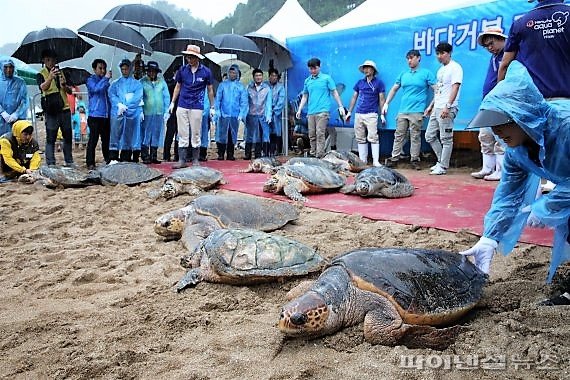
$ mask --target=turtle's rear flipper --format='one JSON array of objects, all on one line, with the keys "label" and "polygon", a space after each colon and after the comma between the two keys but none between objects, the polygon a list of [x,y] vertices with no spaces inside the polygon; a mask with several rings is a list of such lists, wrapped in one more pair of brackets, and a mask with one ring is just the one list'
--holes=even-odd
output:
[{"label": "turtle's rear flipper", "polygon": [[176,291],[179,292],[189,287],[193,287],[195,286],[202,281],[202,277],[199,269],[190,269],[185,275],[177,284],[176,287]]},{"label": "turtle's rear flipper", "polygon": [[401,327],[406,329],[406,333],[399,342],[409,348],[430,348],[436,350],[445,350],[450,345],[454,343],[457,337],[465,328],[459,325],[446,328],[437,328],[430,326],[404,325]]}]

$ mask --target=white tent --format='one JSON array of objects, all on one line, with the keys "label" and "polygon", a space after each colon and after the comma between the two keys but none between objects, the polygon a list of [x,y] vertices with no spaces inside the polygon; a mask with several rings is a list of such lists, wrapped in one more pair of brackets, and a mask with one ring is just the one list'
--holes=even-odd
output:
[{"label": "white tent", "polygon": [[456,9],[473,5],[481,4],[490,2],[495,0],[439,0],[435,1],[415,0],[398,0],[397,6],[388,6],[388,0],[367,0],[352,11],[321,28],[323,32],[327,32],[354,28],[419,16],[429,14]]},{"label": "white tent", "polygon": [[285,42],[286,38],[291,37],[314,34],[321,32],[321,26],[312,19],[301,6],[297,0],[287,0],[278,12],[264,25],[256,31],[257,34],[274,36],[277,40]]}]

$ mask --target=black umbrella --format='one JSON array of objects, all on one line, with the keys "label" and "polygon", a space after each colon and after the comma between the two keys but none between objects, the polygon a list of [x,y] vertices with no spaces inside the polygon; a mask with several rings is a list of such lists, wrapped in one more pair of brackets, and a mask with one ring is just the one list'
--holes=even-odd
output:
[{"label": "black umbrella", "polygon": [[215,45],[212,38],[203,33],[202,32],[187,28],[182,28],[177,30],[171,29],[163,31],[154,36],[150,42],[151,47],[155,50],[173,55],[179,55],[181,52],[186,50],[188,44],[199,45],[202,54],[203,54],[215,51]]},{"label": "black umbrella", "polygon": [[116,21],[116,22],[134,25],[144,27],[152,27],[164,29],[175,28],[177,27],[171,18],[167,14],[148,5],[140,4],[126,4],[115,7],[108,12],[103,18]]},{"label": "black umbrella", "polygon": [[86,83],[88,78],[92,75],[90,72],[82,68],[76,67],[63,67],[61,69],[66,79],[66,83],[73,85],[78,86]]},{"label": "black umbrella", "polygon": [[258,67],[262,59],[262,55],[256,44],[250,39],[240,35],[234,34],[222,34],[211,37],[215,44],[217,52],[222,53],[235,54],[239,60],[248,64],[253,67]]},{"label": "black umbrella", "polygon": [[150,44],[142,34],[135,30],[127,26],[111,20],[105,19],[101,20],[95,20],[90,22],[78,29],[79,34],[90,38],[98,42],[131,52],[151,55],[152,51]]},{"label": "black umbrella", "polygon": [[[207,57],[203,57],[205,58],[201,60],[202,65],[203,64],[211,70],[213,77],[216,81],[221,82],[222,78],[221,66],[220,66],[211,60]],[[168,68],[164,71],[163,75],[165,78],[169,78],[173,76],[174,72],[174,68],[178,65],[184,65],[185,63],[182,56],[177,56],[173,61]]]},{"label": "black umbrella", "polygon": [[282,42],[278,41],[274,36],[255,33],[249,33],[244,36],[248,38],[254,41],[254,42],[262,53],[262,60],[258,66],[260,69],[267,70],[271,67],[275,68],[282,72],[291,67],[292,67],[292,63],[289,51]]},{"label": "black umbrella", "polygon": [[72,59],[82,57],[93,45],[87,42],[74,32],[66,28],[51,28],[47,27],[38,31],[33,31],[27,34],[18,48],[12,56],[19,59],[24,62],[29,64],[34,63],[42,63],[41,54],[42,51],[48,49],[55,51],[58,61],[61,62]]}]

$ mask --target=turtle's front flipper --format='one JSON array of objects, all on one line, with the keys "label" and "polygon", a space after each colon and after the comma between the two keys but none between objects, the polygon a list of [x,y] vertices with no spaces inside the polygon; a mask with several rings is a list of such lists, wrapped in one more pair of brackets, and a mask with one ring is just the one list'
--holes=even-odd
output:
[{"label": "turtle's front flipper", "polygon": [[299,187],[299,183],[295,180],[291,180],[286,184],[283,189],[284,194],[291,199],[295,201],[299,201],[306,202],[309,200],[301,194],[298,188]]},{"label": "turtle's front flipper", "polygon": [[182,279],[177,283],[176,287],[176,291],[179,292],[189,287],[193,287],[195,286],[202,281],[202,279],[201,272],[199,268],[195,268],[188,271]]},{"label": "turtle's front flipper", "polygon": [[202,189],[195,185],[187,185],[187,193],[192,196],[197,196],[203,193]]},{"label": "turtle's front flipper", "polygon": [[339,191],[344,194],[349,194],[354,193],[355,189],[355,185],[354,184],[350,184],[348,185],[344,185]]}]

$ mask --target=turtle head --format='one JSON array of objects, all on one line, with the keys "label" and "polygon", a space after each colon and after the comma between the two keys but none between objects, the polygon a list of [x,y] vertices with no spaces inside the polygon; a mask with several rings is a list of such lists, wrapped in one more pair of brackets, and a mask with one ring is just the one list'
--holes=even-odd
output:
[{"label": "turtle head", "polygon": [[270,178],[266,181],[263,187],[263,191],[266,192],[272,192],[274,193],[278,191],[279,180],[276,174]]},{"label": "turtle head", "polygon": [[251,169],[252,172],[257,173],[261,172],[263,168],[264,163],[262,160],[256,159],[250,163]]},{"label": "turtle head", "polygon": [[187,214],[184,207],[183,209],[175,210],[165,214],[160,217],[155,221],[154,225],[154,229],[155,233],[168,239],[179,239],[181,236],[185,225]]},{"label": "turtle head", "polygon": [[278,326],[281,332],[287,336],[316,335],[321,335],[328,332],[328,320],[331,313],[324,299],[316,292],[310,291],[302,296],[290,302],[283,307],[280,316]]},{"label": "turtle head", "polygon": [[370,191],[370,184],[366,182],[359,182],[356,184],[355,191],[356,193],[360,195],[368,195]]},{"label": "turtle head", "polygon": [[166,199],[170,199],[175,197],[178,193],[178,189],[176,185],[170,180],[166,180],[160,190],[160,196]]}]

